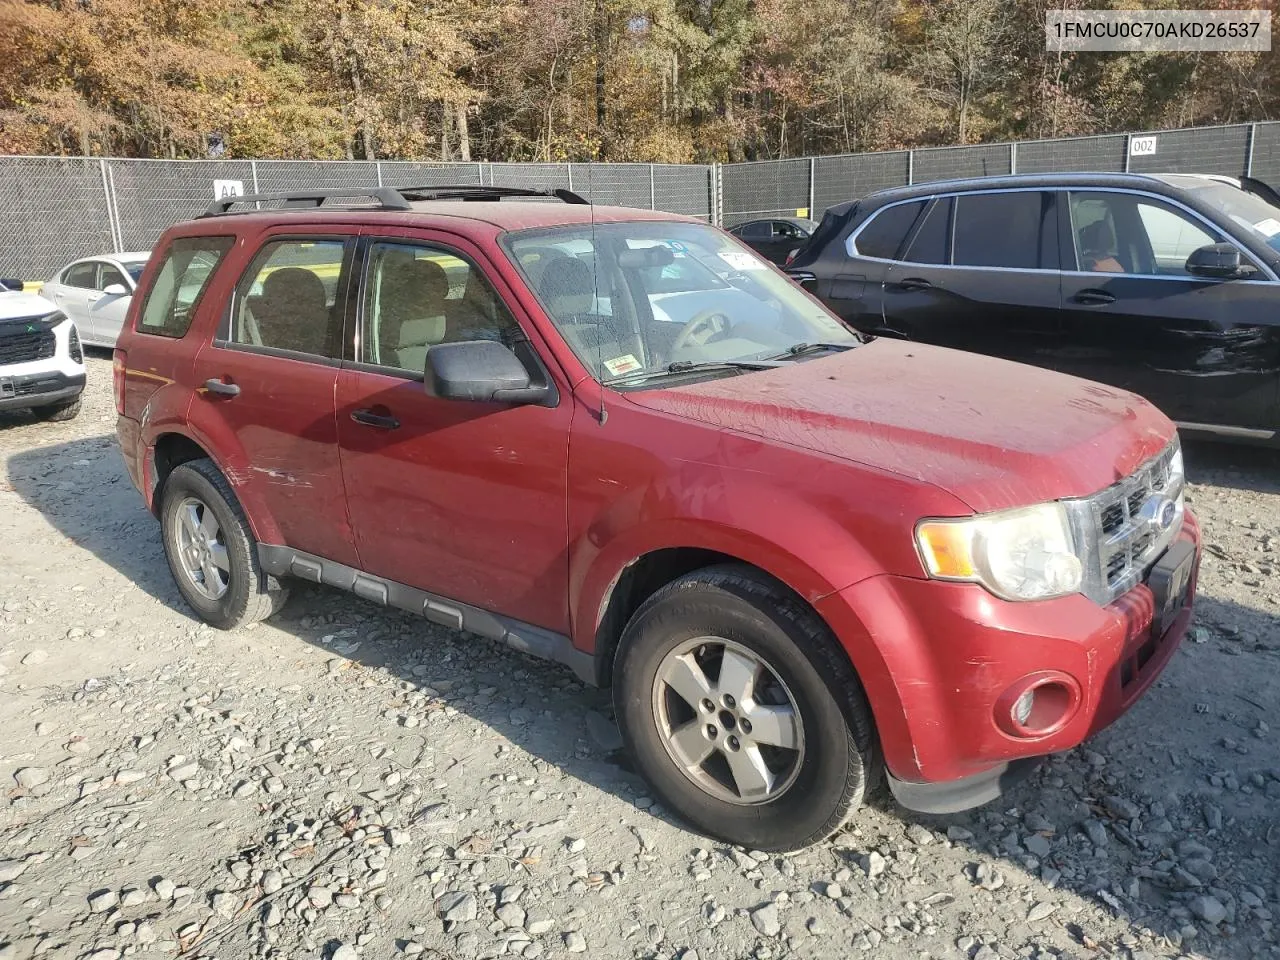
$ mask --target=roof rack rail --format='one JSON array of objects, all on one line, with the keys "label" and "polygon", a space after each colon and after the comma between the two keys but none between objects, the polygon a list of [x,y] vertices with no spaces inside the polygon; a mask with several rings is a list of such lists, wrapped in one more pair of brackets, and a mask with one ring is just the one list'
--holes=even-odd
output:
[{"label": "roof rack rail", "polygon": [[319,207],[328,199],[372,199],[377,201],[377,209],[391,211],[407,211],[412,209],[411,201],[452,200],[477,201],[493,201],[508,197],[531,197],[555,199],[571,204],[590,204],[583,196],[566,189],[536,189],[500,186],[466,185],[425,185],[417,186],[381,187],[350,189],[321,189],[291,192],[230,196],[216,200],[206,210],[200,218],[228,215],[232,213],[231,208],[237,204],[260,202],[283,202],[284,207]]},{"label": "roof rack rail", "polygon": [[217,200],[208,207],[202,217],[220,216],[230,213],[232,206],[242,203],[283,201],[285,207],[318,207],[327,199],[354,199],[361,198],[378,200],[379,209],[396,210],[408,210],[412,207],[395,189],[383,187],[355,189],[321,189],[290,192],[229,196]]}]

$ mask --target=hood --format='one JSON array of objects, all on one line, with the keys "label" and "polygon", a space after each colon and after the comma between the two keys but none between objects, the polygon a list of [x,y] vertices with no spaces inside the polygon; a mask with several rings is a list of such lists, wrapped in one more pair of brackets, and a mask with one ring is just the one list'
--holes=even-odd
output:
[{"label": "hood", "polygon": [[55,304],[37,295],[10,291],[0,292],[0,322],[16,319],[29,319],[45,316],[59,309]]},{"label": "hood", "polygon": [[1127,391],[1025,365],[948,349],[881,339],[848,351],[761,371],[679,387],[630,392],[626,398],[638,405],[723,429],[776,441],[932,484],[953,494],[978,513],[1058,499],[1089,495],[1121,479],[1161,451],[1176,433],[1173,424],[1145,400]]}]

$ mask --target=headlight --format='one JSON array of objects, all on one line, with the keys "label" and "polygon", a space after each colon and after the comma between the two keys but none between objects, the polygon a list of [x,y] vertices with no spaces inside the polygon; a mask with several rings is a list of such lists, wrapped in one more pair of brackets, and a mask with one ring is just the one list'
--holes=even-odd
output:
[{"label": "headlight", "polygon": [[1179,442],[1178,441],[1169,463],[1169,470],[1170,484],[1180,490],[1185,478],[1185,470],[1184,466],[1183,453]]},{"label": "headlight", "polygon": [[1075,548],[1065,509],[1058,503],[1049,504],[957,520],[945,519],[921,521],[916,528],[916,539],[927,574],[936,579],[979,583],[1001,598],[1017,601],[1047,599],[1077,592],[1082,588],[1083,568]]}]

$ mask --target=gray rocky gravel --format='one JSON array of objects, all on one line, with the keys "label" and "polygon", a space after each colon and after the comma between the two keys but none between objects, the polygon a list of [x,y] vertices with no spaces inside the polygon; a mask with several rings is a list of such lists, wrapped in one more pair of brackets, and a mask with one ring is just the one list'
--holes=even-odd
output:
[{"label": "gray rocky gravel", "polygon": [[615,957],[660,960],[874,956],[976,960],[1197,957],[1227,960],[1278,955],[1275,913],[1280,907],[1280,750],[1272,708],[1280,699],[1280,457],[1266,452],[1188,444],[1192,500],[1207,530],[1196,632],[1140,705],[1084,747],[1058,757],[996,804],[952,818],[910,818],[880,799],[831,842],[788,856],[731,848],[690,832],[657,803],[621,757],[609,699],[557,668],[323,588],[298,585],[289,606],[271,621],[227,635],[201,625],[180,604],[159,546],[158,530],[125,477],[114,443],[109,359],[92,356],[84,413],[67,425],[0,416],[0,893],[0,958],[58,957],[321,958]]}]

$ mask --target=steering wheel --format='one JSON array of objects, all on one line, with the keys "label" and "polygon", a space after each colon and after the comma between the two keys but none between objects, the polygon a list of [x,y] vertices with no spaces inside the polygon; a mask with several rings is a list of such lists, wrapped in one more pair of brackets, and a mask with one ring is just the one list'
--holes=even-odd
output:
[{"label": "steering wheel", "polygon": [[725,314],[714,308],[708,308],[699,312],[686,322],[670,347],[670,352],[674,354],[688,346],[693,339],[694,334],[704,327],[712,326],[715,321],[719,323],[715,325],[727,326],[731,323]]}]

